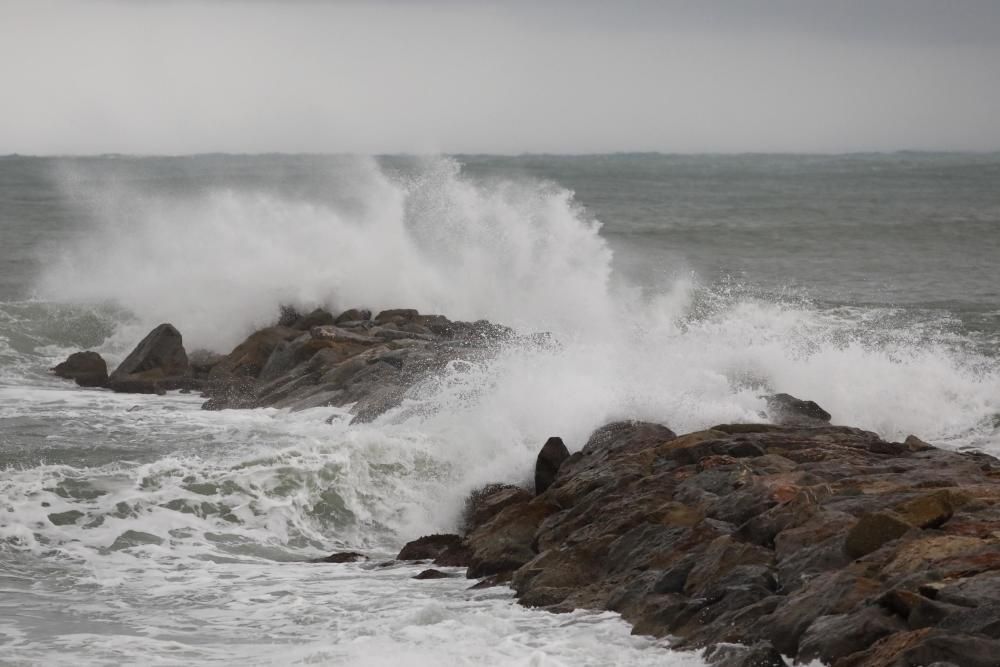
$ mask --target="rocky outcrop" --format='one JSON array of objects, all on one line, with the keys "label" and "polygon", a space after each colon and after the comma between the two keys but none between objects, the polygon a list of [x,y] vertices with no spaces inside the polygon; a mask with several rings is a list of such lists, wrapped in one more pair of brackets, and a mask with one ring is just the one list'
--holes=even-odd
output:
[{"label": "rocky outcrop", "polygon": [[109,377],[105,360],[98,353],[90,351],[72,353],[67,359],[51,369],[54,374],[62,378],[74,380],[77,385],[84,387],[102,387],[107,386]]},{"label": "rocky outcrop", "polygon": [[783,665],[782,654],[805,661],[817,659],[836,667],[893,667],[939,663],[962,665],[994,665],[1000,653],[1000,461],[982,454],[943,451],[914,438],[892,443],[864,430],[827,425],[809,405],[808,423],[723,425],[678,437],[661,425],[623,421],[597,429],[582,449],[559,465],[552,484],[535,497],[518,496],[493,516],[472,526],[464,541],[471,554],[468,577],[508,578],[522,604],[561,612],[579,607],[619,611],[640,633],[674,637],[677,648],[712,648],[705,656],[718,665]]},{"label": "rocky outcrop", "polygon": [[515,338],[512,330],[485,322],[455,322],[438,315],[423,315],[412,309],[385,310],[372,318],[370,312],[353,308],[335,317],[325,311],[315,311],[303,317],[290,310],[283,311],[282,324],[256,331],[211,368],[204,409],[275,407],[296,410],[333,406],[351,406],[354,423],[368,422],[401,403],[407,391],[415,384],[451,363],[477,360],[495,352],[498,343]]}]

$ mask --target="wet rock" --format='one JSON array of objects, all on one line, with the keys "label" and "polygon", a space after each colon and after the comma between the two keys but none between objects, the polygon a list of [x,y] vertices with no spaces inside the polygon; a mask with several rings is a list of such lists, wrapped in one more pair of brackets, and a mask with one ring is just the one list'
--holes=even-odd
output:
[{"label": "wet rock", "polygon": [[126,376],[111,379],[108,386],[113,391],[118,393],[165,395],[167,390],[157,380],[148,378]]},{"label": "wet rock", "polygon": [[336,552],[326,556],[310,560],[311,563],[348,563],[361,561],[369,559],[368,557],[360,553],[354,552]]},{"label": "wet rock", "polygon": [[937,528],[941,526],[951,519],[954,513],[955,494],[947,490],[941,490],[910,500],[896,507],[895,511],[898,516],[911,525],[922,529]]},{"label": "wet rock", "polygon": [[826,424],[830,422],[832,416],[813,401],[800,399],[785,393],[779,393],[765,397],[768,415],[773,422],[782,425],[799,425]]},{"label": "wet rock", "polygon": [[98,353],[91,351],[73,353],[64,361],[53,368],[51,372],[60,377],[74,380],[80,387],[103,387],[107,385],[109,379],[105,360]]},{"label": "wet rock", "polygon": [[536,462],[534,479],[536,495],[544,492],[554,481],[560,466],[571,455],[560,437],[550,437],[546,442],[539,453]]},{"label": "wet rock", "polygon": [[266,328],[253,333],[220,361],[214,365],[209,375],[210,379],[225,380],[233,377],[256,379],[272,353],[281,341],[289,341],[301,335],[300,331],[287,327],[276,326]]},{"label": "wet rock", "polygon": [[411,578],[419,580],[427,580],[448,578],[453,576],[435,569],[428,569],[422,571],[413,577]]},{"label": "wet rock", "polygon": [[535,557],[534,541],[535,533],[541,523],[547,517],[558,509],[545,501],[536,500],[526,504],[511,505],[503,510],[487,523],[469,534],[467,541],[472,551],[471,560],[467,574],[468,578],[479,578],[501,572],[515,570],[531,560]]},{"label": "wet rock", "polygon": [[345,311],[338,315],[334,322],[337,326],[350,322],[363,322],[371,320],[372,314],[370,310],[364,309],[353,308]]},{"label": "wet rock", "polygon": [[885,544],[901,537],[914,527],[900,517],[891,512],[881,511],[864,515],[847,534],[845,544],[845,551],[851,558],[859,558],[880,548]]},{"label": "wet rock", "polygon": [[138,376],[144,379],[158,379],[184,376],[190,374],[190,368],[180,332],[172,324],[164,323],[153,329],[124,360],[111,375],[112,381]]},{"label": "wet rock", "polygon": [[496,483],[474,490],[467,498],[463,514],[463,532],[469,533],[486,523],[502,510],[511,505],[527,503],[532,500],[533,496],[528,490],[514,485]]},{"label": "wet rock", "polygon": [[750,646],[746,646],[738,644],[726,644],[718,645],[706,652],[705,659],[713,667],[787,667],[787,663],[782,656],[769,642],[764,641]]},{"label": "wet rock", "polygon": [[798,661],[820,660],[826,664],[832,664],[835,660],[869,648],[877,641],[891,634],[909,629],[902,621],[887,614],[877,607],[868,607],[855,612],[818,617],[807,629],[801,640],[797,657]]},{"label": "wet rock", "polygon": [[409,542],[403,547],[397,556],[397,560],[434,560],[450,550],[454,550],[463,547],[463,539],[457,534],[434,534],[425,536]]},{"label": "wet rock", "polygon": [[948,632],[931,628],[892,634],[879,641],[869,648],[838,660],[833,667],[903,667],[931,665],[935,663],[949,663],[966,667],[996,667],[1000,649],[1000,641],[962,633]]},{"label": "wet rock", "polygon": [[285,325],[301,331],[308,331],[315,327],[335,324],[335,317],[329,312],[321,308],[317,308],[310,312],[310,313],[299,318],[291,325]]}]

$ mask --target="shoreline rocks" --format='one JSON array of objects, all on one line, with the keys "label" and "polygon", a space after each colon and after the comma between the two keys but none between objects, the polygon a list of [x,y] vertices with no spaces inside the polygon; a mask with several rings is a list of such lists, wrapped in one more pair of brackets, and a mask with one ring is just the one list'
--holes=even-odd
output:
[{"label": "shoreline rocks", "polygon": [[943,451],[912,437],[901,443],[885,441],[870,431],[831,425],[725,425],[678,437],[661,424],[619,422],[597,429],[584,447],[560,464],[550,485],[537,496],[502,484],[474,493],[469,503],[480,509],[461,540],[469,554],[467,577],[481,580],[476,588],[509,581],[521,604],[560,613],[579,608],[619,611],[637,633],[674,638],[675,649],[708,649],[707,660],[723,667],[785,666],[783,655],[805,663],[816,658],[833,667],[906,667],[925,664],[994,665],[1000,655],[1000,461],[985,454]]}]

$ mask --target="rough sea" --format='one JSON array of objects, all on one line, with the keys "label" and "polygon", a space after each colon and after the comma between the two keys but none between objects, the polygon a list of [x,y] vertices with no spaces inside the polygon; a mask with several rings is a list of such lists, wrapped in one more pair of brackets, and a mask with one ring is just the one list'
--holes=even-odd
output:
[{"label": "rough sea", "polygon": [[[833,156],[464,156],[448,157],[264,156],[0,158],[0,663],[16,665],[190,664],[475,665],[702,665],[697,654],[669,652],[668,643],[630,635],[630,627],[610,612],[555,615],[519,607],[504,587],[469,592],[466,578],[415,581],[420,565],[374,566],[411,538],[455,529],[466,493],[487,481],[528,481],[538,448],[552,434],[577,450],[596,426],[619,418],[653,419],[681,433],[728,421],[760,421],[764,394],[779,391],[818,402],[839,422],[900,440],[911,433],[942,447],[1000,453],[1000,154],[901,154]],[[488,362],[457,366],[412,388],[402,406],[360,427],[342,409],[201,411],[197,395],[136,396],[79,388],[47,371],[74,350],[97,349],[114,367],[153,325],[171,321],[184,335],[186,348],[227,352],[253,329],[276,319],[280,304],[336,309],[410,307],[459,319],[487,318],[527,332],[550,331],[560,345],[506,348]],[[367,564],[307,564],[305,560],[347,548],[370,554]]]}]

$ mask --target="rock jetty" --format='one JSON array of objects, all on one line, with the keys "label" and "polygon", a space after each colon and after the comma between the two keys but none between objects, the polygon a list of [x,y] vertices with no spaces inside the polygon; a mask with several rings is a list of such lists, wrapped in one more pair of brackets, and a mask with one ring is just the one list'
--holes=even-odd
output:
[{"label": "rock jetty", "polygon": [[[862,429],[816,424],[815,404],[806,407],[809,424],[725,424],[679,437],[663,424],[616,422],[596,430],[584,447],[559,464],[551,484],[539,493],[498,485],[475,494],[468,503],[466,533],[435,541],[468,554],[467,575],[485,585],[509,582],[522,604],[558,612],[581,608],[619,611],[638,633],[671,638],[678,649],[705,649],[708,661],[724,667],[766,667],[818,660],[835,667],[1000,666],[1000,461],[983,453],[943,451],[913,437],[892,443]],[[551,466],[544,447],[538,465],[547,475]]]},{"label": "rock jetty", "polygon": [[117,392],[161,394],[173,389],[203,392],[205,410],[271,407],[299,410],[329,406],[352,406],[353,422],[368,422],[400,403],[407,389],[451,363],[482,359],[494,353],[500,343],[519,339],[511,329],[485,321],[469,322],[453,321],[439,315],[426,315],[412,309],[390,309],[372,316],[371,311],[353,308],[336,316],[320,308],[304,315],[284,306],[278,323],[255,331],[226,355],[200,350],[187,355],[180,332],[170,323],[159,324],[108,377],[105,361],[95,352],[76,352],[52,371],[85,386],[109,388]]}]

